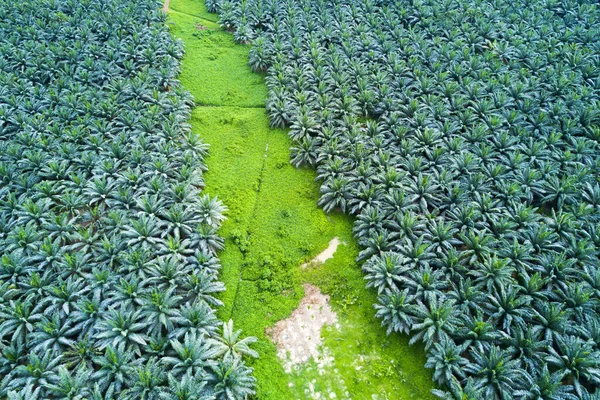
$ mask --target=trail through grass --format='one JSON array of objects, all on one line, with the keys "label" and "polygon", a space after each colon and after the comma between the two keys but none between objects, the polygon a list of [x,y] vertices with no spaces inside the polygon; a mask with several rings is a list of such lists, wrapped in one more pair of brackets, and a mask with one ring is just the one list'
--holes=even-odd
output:
[{"label": "trail through grass", "polygon": [[[199,107],[195,108],[192,119],[192,128],[210,148],[205,179],[207,193],[218,196],[229,208],[228,218],[219,232],[226,239],[225,250],[219,254],[223,267],[221,278],[228,287],[221,297],[225,305],[218,311],[222,320],[233,318],[236,327],[260,339],[255,347],[262,357],[248,362],[255,370],[258,399],[278,399],[332,398],[375,399],[425,399],[431,397],[431,374],[423,368],[425,360],[422,347],[409,347],[407,337],[397,335],[387,336],[374,314],[375,293],[366,289],[361,271],[355,260],[359,250],[352,236],[352,221],[344,215],[323,213],[317,206],[319,190],[314,171],[308,168],[296,169],[289,164],[290,141],[284,130],[270,129],[264,107],[266,89],[262,75],[252,73],[247,64],[249,47],[235,44],[231,35],[218,28],[216,16],[207,12],[203,3],[196,0],[171,0],[169,16],[172,33],[184,41],[186,52],[180,78],[185,87],[192,92]],[[314,283],[331,297],[332,308],[338,313],[340,328],[327,327],[323,333],[325,352],[333,357],[333,363],[320,374],[314,360],[286,375],[276,355],[276,349],[264,329],[289,316],[303,296],[302,283]],[[320,266],[301,269],[301,265],[323,251],[334,236],[344,243],[339,246],[333,257]]]}]

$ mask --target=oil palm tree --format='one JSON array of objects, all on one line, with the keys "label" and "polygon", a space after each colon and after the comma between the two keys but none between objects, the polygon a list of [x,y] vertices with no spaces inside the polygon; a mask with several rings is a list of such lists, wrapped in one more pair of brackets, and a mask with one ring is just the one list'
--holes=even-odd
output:
[{"label": "oil palm tree", "polygon": [[525,382],[529,381],[527,372],[520,368],[517,360],[511,359],[509,354],[496,346],[490,346],[489,351],[485,352],[474,350],[470,353],[474,362],[467,365],[464,370],[481,380],[480,384],[483,389],[483,397],[491,399],[510,399],[516,391],[525,388]]},{"label": "oil palm tree", "polygon": [[363,264],[362,270],[367,281],[367,287],[374,287],[380,295],[385,291],[393,291],[403,286],[405,280],[405,276],[409,271],[407,259],[397,253],[391,252],[382,252],[381,254],[371,257],[368,261]]},{"label": "oil palm tree", "polygon": [[225,400],[245,398],[255,393],[253,388],[256,379],[251,375],[251,371],[239,357],[225,357],[218,365],[212,368],[212,373],[209,379],[210,382],[214,382],[214,394],[217,400]]},{"label": "oil palm tree", "polygon": [[412,337],[408,343],[412,344],[418,341],[424,341],[426,350],[431,348],[434,343],[449,339],[451,334],[455,331],[459,320],[453,314],[454,301],[449,299],[444,299],[443,295],[431,292],[426,295],[424,303],[418,305],[413,309],[414,323],[411,328]]},{"label": "oil palm tree", "polygon": [[223,324],[223,330],[222,335],[210,341],[215,347],[219,355],[223,355],[225,358],[234,357],[240,358],[243,356],[258,357],[259,355],[256,351],[250,348],[250,345],[257,341],[257,337],[247,337],[240,339],[241,330],[234,330],[233,325],[233,320],[230,319],[227,323]]}]

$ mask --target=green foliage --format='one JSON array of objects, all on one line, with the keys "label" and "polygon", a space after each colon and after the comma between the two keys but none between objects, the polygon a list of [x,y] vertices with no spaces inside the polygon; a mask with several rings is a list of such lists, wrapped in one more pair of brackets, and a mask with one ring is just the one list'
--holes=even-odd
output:
[{"label": "green foliage", "polygon": [[173,40],[165,26],[165,17],[154,1],[31,1],[3,3],[0,8],[0,312],[0,397],[15,399],[104,399],[213,398],[226,396],[242,398],[254,393],[254,377],[239,354],[255,354],[247,347],[251,339],[238,339],[247,346],[233,355],[224,355],[217,344],[221,325],[213,308],[221,303],[215,296],[225,288],[218,278],[220,264],[216,254],[224,242],[215,232],[224,219],[225,208],[218,199],[203,194],[206,148],[189,130],[192,99],[176,79],[183,54],[181,43]]}]

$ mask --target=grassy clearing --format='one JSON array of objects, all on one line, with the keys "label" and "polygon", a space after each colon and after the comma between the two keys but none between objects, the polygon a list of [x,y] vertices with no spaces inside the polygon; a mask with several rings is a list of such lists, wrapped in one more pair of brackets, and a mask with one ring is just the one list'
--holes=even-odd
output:
[{"label": "grassy clearing", "polygon": [[[184,41],[187,54],[183,62],[181,80],[194,95],[198,104],[219,104],[219,107],[196,107],[192,119],[193,129],[210,147],[205,178],[207,194],[218,196],[229,207],[228,218],[219,232],[226,238],[226,249],[219,255],[223,265],[222,278],[228,289],[221,297],[225,304],[218,314],[223,319],[233,318],[237,327],[259,339],[255,348],[261,355],[260,359],[250,361],[258,380],[257,395],[258,399],[309,398],[311,392],[334,393],[340,398],[370,399],[374,393],[381,399],[430,398],[431,375],[421,367],[425,361],[422,349],[408,346],[406,338],[395,335],[388,338],[374,315],[375,294],[366,290],[360,267],[354,262],[359,249],[352,237],[351,220],[342,214],[326,215],[316,205],[319,193],[313,170],[293,168],[289,163],[290,141],[284,131],[270,129],[264,109],[251,107],[264,104],[266,89],[261,76],[252,73],[246,64],[248,48],[234,44],[230,34],[210,28],[197,31],[197,24],[203,21],[201,4],[188,0],[170,0],[176,11],[171,13],[172,33]],[[324,345],[336,361],[320,375],[313,361],[288,375],[277,360],[275,347],[265,333],[265,328],[288,316],[303,296],[302,282],[314,283],[331,296],[333,309],[338,312],[341,330],[329,328],[324,332]],[[323,266],[302,271],[297,267],[321,252],[335,235],[345,242]]]},{"label": "grassy clearing", "polygon": [[210,21],[216,24],[218,21],[218,16],[214,14],[208,12],[205,5],[203,1],[193,0],[171,0],[169,6],[169,13],[176,12],[181,13],[196,17],[201,18],[207,21]]},{"label": "grassy clearing", "polygon": [[169,6],[176,10],[184,10],[186,12],[170,11],[171,32],[177,37],[182,39],[185,44],[186,56],[182,65],[181,82],[193,95],[198,105],[236,106],[245,107],[264,107],[266,88],[263,77],[252,73],[247,66],[248,49],[234,43],[232,35],[219,29],[217,24],[198,16],[191,15],[187,12],[193,8],[194,3],[199,8],[201,3],[190,0],[172,0]]}]

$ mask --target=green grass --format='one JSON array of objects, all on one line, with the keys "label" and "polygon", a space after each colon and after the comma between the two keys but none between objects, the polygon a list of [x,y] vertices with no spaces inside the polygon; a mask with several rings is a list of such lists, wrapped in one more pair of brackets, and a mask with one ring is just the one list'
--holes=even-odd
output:
[{"label": "green grass", "polygon": [[169,6],[169,13],[173,15],[173,12],[186,14],[192,16],[216,23],[218,22],[218,16],[207,11],[204,1],[196,0],[171,0]]},{"label": "green grass", "polygon": [[[197,105],[206,105],[252,107],[263,107],[267,91],[263,76],[252,73],[247,65],[248,59],[248,48],[235,44],[231,34],[219,29],[217,24],[195,16],[177,12],[170,12],[171,31],[177,37],[182,39],[185,44],[186,57],[182,65],[181,82],[193,95]],[[177,6],[181,3],[186,4],[201,4],[192,0],[171,0],[171,6]]]},{"label": "green grass", "polygon": [[[229,207],[228,218],[219,232],[226,239],[225,250],[219,254],[223,267],[221,278],[228,288],[221,297],[225,304],[218,312],[221,319],[233,318],[236,327],[260,339],[255,347],[262,357],[248,362],[255,370],[258,399],[303,399],[310,384],[322,393],[336,392],[337,398],[372,399],[430,399],[431,374],[422,367],[425,361],[422,348],[408,346],[406,337],[397,335],[387,336],[374,316],[375,294],[366,289],[360,268],[355,261],[359,249],[352,237],[352,219],[340,214],[327,215],[317,207],[319,192],[314,171],[308,168],[296,169],[289,164],[289,149],[291,142],[283,130],[270,129],[264,108],[251,108],[264,105],[266,90],[261,76],[252,73],[247,65],[248,47],[234,44],[229,33],[212,29],[197,31],[196,24],[204,21],[187,14],[195,13],[192,0],[173,0],[176,12],[169,13],[173,34],[184,41],[187,54],[183,61],[181,81],[194,95],[198,104],[220,105],[196,107],[192,117],[192,128],[210,147],[207,163],[209,170],[205,175],[206,192],[219,198]],[[303,282],[314,283],[331,296],[333,309],[338,313],[341,329],[326,328],[323,333],[324,345],[334,358],[334,364],[320,376],[313,361],[286,375],[276,356],[276,348],[265,333],[265,329],[289,315],[303,297]],[[298,266],[323,250],[335,235],[347,244],[338,248],[334,258],[319,267],[301,271]],[[204,15],[200,7],[196,15]],[[210,54],[219,54],[214,60]]]}]

